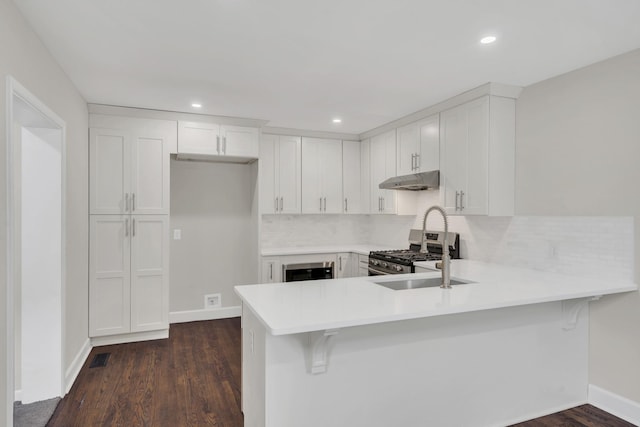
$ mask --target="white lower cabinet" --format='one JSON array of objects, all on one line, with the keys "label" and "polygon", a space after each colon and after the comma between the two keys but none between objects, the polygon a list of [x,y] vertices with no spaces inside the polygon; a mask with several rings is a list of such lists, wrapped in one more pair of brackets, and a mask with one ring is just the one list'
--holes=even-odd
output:
[{"label": "white lower cabinet", "polygon": [[335,278],[347,278],[355,276],[354,267],[357,262],[357,258],[353,258],[355,254],[349,253],[338,253],[336,257],[337,261],[337,265],[335,267]]},{"label": "white lower cabinet", "polygon": [[358,267],[357,276],[361,277],[368,276],[368,267],[369,259],[368,255],[358,255]]},{"label": "white lower cabinet", "polygon": [[261,271],[262,283],[277,283],[282,281],[281,266],[282,265],[278,257],[264,257],[262,260],[262,267]]},{"label": "white lower cabinet", "polygon": [[169,293],[168,281],[169,249],[169,217],[165,215],[90,215],[89,299],[89,332],[92,337],[161,330],[168,329]]}]

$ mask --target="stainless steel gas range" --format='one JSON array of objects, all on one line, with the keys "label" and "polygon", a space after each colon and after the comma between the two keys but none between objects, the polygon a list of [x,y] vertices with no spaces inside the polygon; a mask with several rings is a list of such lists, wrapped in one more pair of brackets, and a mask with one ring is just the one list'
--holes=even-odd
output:
[{"label": "stainless steel gas range", "polygon": [[[371,251],[369,255],[369,267],[368,265],[369,276],[394,274],[415,273],[415,267],[413,263],[423,261],[438,260],[442,259],[444,237],[444,232],[440,231],[425,231],[425,240],[427,249],[427,253],[420,252],[422,238],[421,234],[423,230],[411,229],[409,236],[409,249],[394,250],[388,251]],[[448,238],[450,255],[452,259],[460,259],[459,246],[459,233],[448,232]]]}]

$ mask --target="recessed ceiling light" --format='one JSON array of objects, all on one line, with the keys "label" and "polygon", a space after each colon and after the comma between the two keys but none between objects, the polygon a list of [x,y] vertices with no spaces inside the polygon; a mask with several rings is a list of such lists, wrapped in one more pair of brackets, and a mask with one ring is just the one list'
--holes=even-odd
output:
[{"label": "recessed ceiling light", "polygon": [[194,108],[201,108],[202,106],[202,104],[198,103],[193,103],[190,105]]},{"label": "recessed ceiling light", "polygon": [[334,118],[332,121],[337,124],[342,122],[342,119],[338,118]]},{"label": "recessed ceiling light", "polygon": [[496,41],[497,38],[494,36],[484,36],[480,41],[480,43],[485,44],[490,44]]}]

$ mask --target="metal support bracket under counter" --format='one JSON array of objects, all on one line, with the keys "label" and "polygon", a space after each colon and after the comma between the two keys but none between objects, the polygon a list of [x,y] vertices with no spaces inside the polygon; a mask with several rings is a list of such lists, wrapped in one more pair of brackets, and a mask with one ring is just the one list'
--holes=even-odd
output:
[{"label": "metal support bracket under counter", "polygon": [[589,302],[599,300],[603,295],[593,296],[593,297],[569,300],[563,300],[562,303],[563,329],[566,330],[570,330],[575,329],[581,311],[588,306]]}]

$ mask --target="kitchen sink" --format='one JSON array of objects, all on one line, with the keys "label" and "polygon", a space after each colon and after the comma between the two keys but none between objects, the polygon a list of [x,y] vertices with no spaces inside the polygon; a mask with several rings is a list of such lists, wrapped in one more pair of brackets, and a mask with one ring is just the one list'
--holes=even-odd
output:
[{"label": "kitchen sink", "polygon": [[[407,279],[391,281],[372,282],[378,285],[394,290],[402,290],[435,287],[439,287],[442,283],[442,277],[433,277],[435,278],[419,279]],[[474,282],[465,280],[455,279],[451,278],[450,283],[452,286],[462,284],[474,283]]]}]

